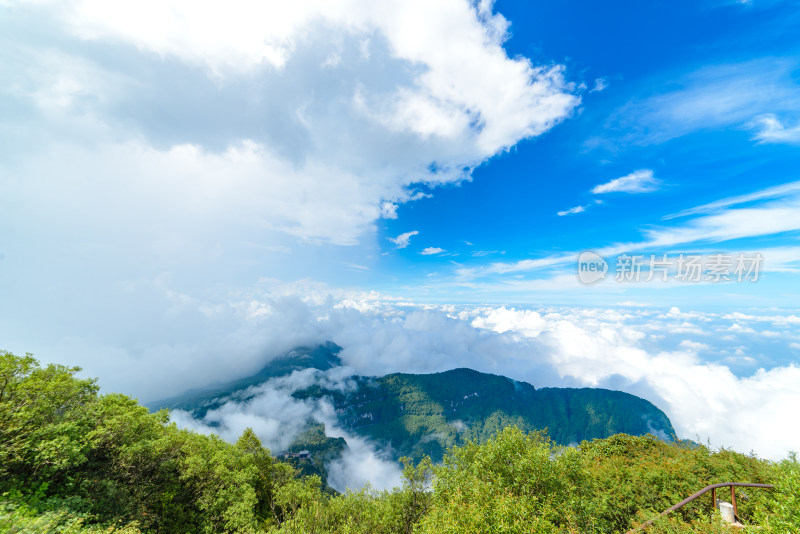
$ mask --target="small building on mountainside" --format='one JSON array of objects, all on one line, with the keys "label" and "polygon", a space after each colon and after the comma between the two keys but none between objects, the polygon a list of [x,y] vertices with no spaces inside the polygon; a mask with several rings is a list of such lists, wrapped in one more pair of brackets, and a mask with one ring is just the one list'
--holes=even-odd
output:
[{"label": "small building on mountainside", "polygon": [[307,450],[296,452],[284,452],[279,456],[284,459],[294,458],[306,460],[311,460],[311,453]]}]

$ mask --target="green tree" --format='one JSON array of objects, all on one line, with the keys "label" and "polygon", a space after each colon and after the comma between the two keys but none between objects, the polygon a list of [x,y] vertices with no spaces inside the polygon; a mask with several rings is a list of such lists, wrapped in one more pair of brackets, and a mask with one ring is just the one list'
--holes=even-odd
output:
[{"label": "green tree", "polygon": [[445,459],[443,466],[435,468],[434,493],[430,511],[420,524],[423,532],[465,533],[470,532],[553,532],[579,524],[585,474],[574,449],[557,448],[542,432],[526,434],[515,427],[508,427],[482,445],[472,443],[453,449]]}]

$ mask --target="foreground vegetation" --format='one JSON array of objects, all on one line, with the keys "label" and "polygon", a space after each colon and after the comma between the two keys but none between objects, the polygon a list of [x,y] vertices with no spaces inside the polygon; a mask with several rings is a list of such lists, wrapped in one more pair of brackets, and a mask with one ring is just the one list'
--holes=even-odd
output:
[{"label": "foreground vegetation", "polygon": [[[778,533],[800,532],[800,467],[794,456],[778,464],[726,450],[711,452],[707,447],[689,443],[668,444],[651,436],[637,437],[624,435],[584,442],[574,448],[556,447],[543,432],[526,433],[510,426],[483,443],[469,443],[449,450],[440,466],[424,459],[415,465],[406,460],[402,487],[389,491],[364,490],[337,495],[324,492],[319,477],[302,475],[291,465],[275,460],[249,429],[235,444],[176,428],[164,410],[153,414],[130,398],[117,394],[99,395],[96,382],[75,377],[78,369],[56,365],[40,366],[34,359],[0,352],[0,531],[20,533],[132,533],[147,532],[183,533],[220,532],[344,533],[623,532],[708,484],[723,481],[771,482],[777,489],[738,491],[740,515],[759,532]],[[705,497],[649,528],[647,532],[728,532],[711,511],[710,497]]]}]

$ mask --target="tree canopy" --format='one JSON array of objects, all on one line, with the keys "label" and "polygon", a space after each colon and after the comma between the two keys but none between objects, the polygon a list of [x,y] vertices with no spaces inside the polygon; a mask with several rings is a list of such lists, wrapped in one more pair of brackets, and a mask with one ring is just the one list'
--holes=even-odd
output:
[{"label": "tree canopy", "polygon": [[[800,467],[794,454],[779,464],[724,449],[719,451],[691,442],[667,443],[651,435],[637,437],[621,434],[568,447],[558,446],[542,431],[527,432],[509,425],[483,441],[471,441],[448,450],[439,465],[426,458],[415,462],[404,458],[403,486],[382,492],[369,487],[340,494],[324,490],[323,481],[273,457],[252,430],[247,429],[235,443],[177,428],[166,411],[151,412],[124,394],[100,394],[96,381],[77,377],[78,368],[55,365],[42,366],[32,357],[0,352],[0,530],[10,532],[235,533],[367,533],[624,532],[708,484],[723,481],[772,482],[777,490],[742,492],[739,509],[742,519],[768,533],[797,532],[800,528]],[[654,524],[647,532],[727,532],[709,503],[701,500]],[[320,451],[333,447],[316,428]]]}]

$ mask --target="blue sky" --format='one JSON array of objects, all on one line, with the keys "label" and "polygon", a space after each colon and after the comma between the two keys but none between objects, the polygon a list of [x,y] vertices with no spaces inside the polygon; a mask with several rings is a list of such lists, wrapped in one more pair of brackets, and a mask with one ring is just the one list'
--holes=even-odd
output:
[{"label": "blue sky", "polygon": [[[683,436],[699,436],[777,457],[800,442],[799,430],[781,429],[782,408],[800,403],[800,242],[800,3],[786,0],[651,2],[522,2],[310,0],[289,4],[244,0],[223,4],[174,0],[128,2],[0,0],[0,348],[81,366],[105,387],[150,399],[253,371],[277,353],[298,344],[335,340],[355,373],[430,372],[465,365],[547,385],[612,387],[641,395],[664,407]],[[639,255],[643,280],[659,272],[646,261],[667,255],[666,281],[619,281],[621,258]],[[604,278],[587,285],[578,278],[578,256],[590,250],[609,266]],[[679,280],[678,260],[700,257],[703,275],[693,282]],[[757,276],[738,281],[733,261],[760,257]],[[754,429],[744,438],[729,423],[733,410]],[[718,282],[710,272],[715,256],[730,261]],[[714,417],[697,420],[696,406]]]},{"label": "blue sky", "polygon": [[[700,214],[665,219],[669,216],[729,197],[748,194],[796,181],[799,164],[797,59],[796,3],[644,3],[630,2],[612,9],[605,5],[555,3],[535,10],[512,3],[495,5],[512,21],[508,52],[565,64],[574,81],[590,88],[581,92],[581,106],[572,116],[546,134],[519,144],[476,169],[471,182],[438,191],[431,197],[399,208],[399,218],[383,226],[386,236],[414,230],[421,232],[390,267],[404,276],[438,270],[446,281],[452,262],[472,267],[610,246],[616,243],[641,243],[648,229],[679,230],[696,222]],[[793,306],[797,298],[795,273],[797,250],[787,256],[772,255],[778,272],[770,272],[754,287],[684,287],[666,297],[639,287],[625,288],[625,294],[646,294],[647,301],[708,306],[736,293],[736,304]],[[718,238],[690,240],[668,248],[651,246],[646,253],[681,252],[693,250],[736,251],[797,247],[797,227],[778,232],[760,226],[764,220],[753,220],[749,235],[722,232]],[[592,194],[592,188],[640,170],[650,171],[656,182],[641,192]],[[731,208],[769,206],[797,198],[794,191],[781,196],[754,200]],[[419,251],[431,245],[458,255],[420,258]],[[503,295],[499,298],[528,302],[543,298],[538,294]],[[770,138],[768,126],[774,119],[787,134]],[[524,274],[525,279],[541,279],[553,275],[545,269]],[[548,300],[564,299],[563,293],[545,295]],[[576,300],[598,298],[581,294]],[[477,251],[496,251],[475,257]]]}]

